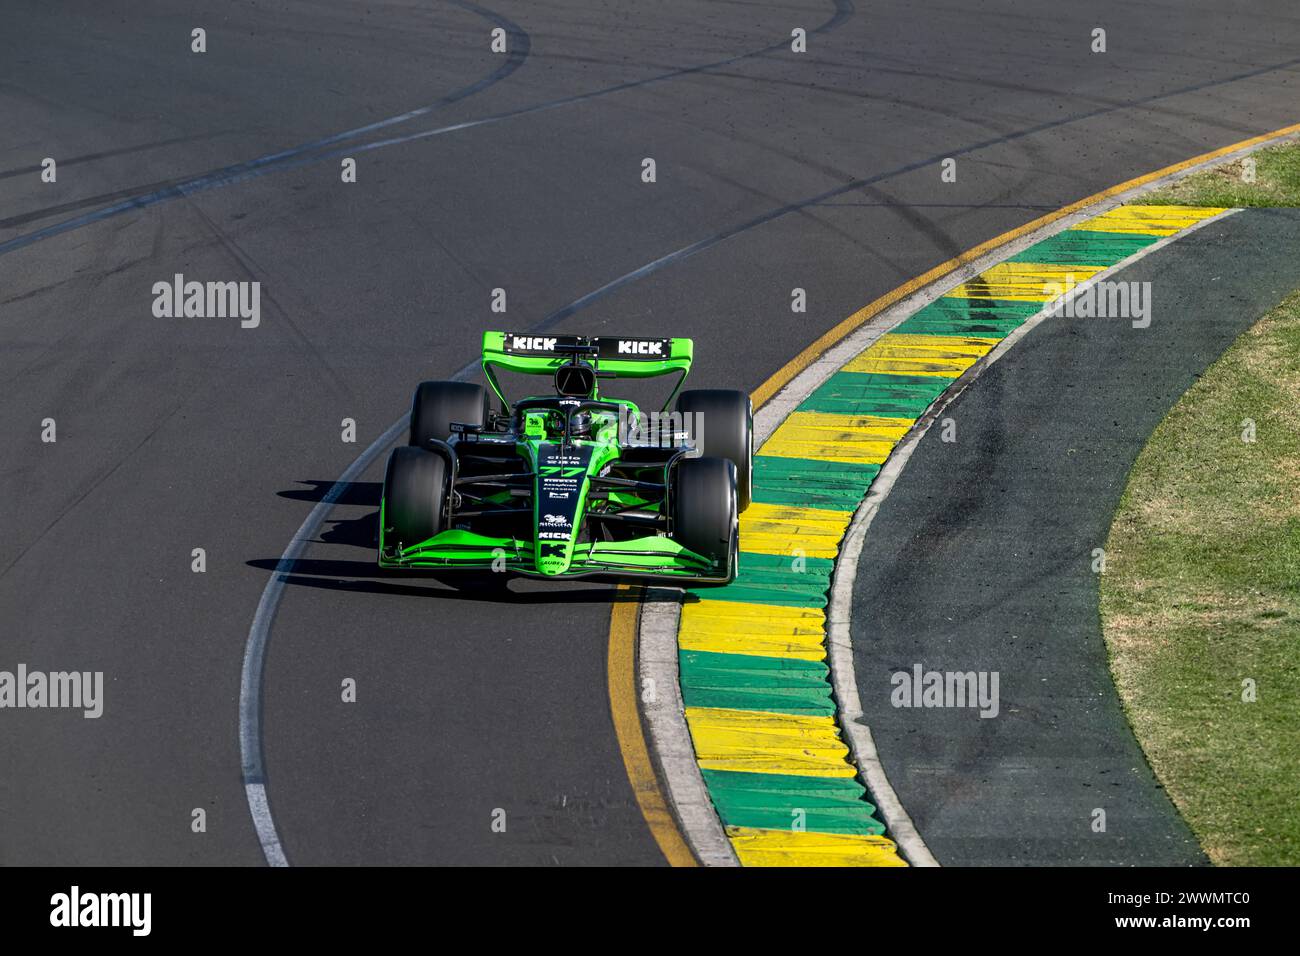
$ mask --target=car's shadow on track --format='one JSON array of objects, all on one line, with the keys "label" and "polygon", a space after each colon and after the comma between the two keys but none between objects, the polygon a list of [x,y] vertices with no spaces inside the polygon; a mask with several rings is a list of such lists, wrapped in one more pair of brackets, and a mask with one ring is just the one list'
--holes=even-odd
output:
[{"label": "car's shadow on track", "polygon": [[[382,495],[382,482],[347,482],[333,501],[337,505],[346,505],[379,507]],[[298,483],[312,487],[291,489],[277,493],[279,497],[301,501],[320,502],[337,482],[333,481],[307,480]]]},{"label": "car's shadow on track", "polygon": [[[382,482],[351,482],[344,484],[332,501],[333,506],[371,507],[375,510],[363,516],[355,518],[328,518],[330,528],[321,532],[319,539],[321,543],[347,545],[365,548],[378,547],[378,511],[382,495]],[[321,502],[337,483],[332,481],[309,480],[299,483],[311,486],[278,492],[278,496],[299,501]]]},{"label": "car's shadow on track", "polygon": [[[658,588],[621,590],[613,588],[616,580],[592,579],[590,584],[571,581],[543,582],[513,574],[387,570],[379,568],[373,556],[368,560],[333,558],[299,558],[284,566],[282,559],[264,558],[247,561],[247,566],[280,574],[288,585],[347,592],[447,600],[526,604],[581,603],[603,604],[646,601],[654,603],[681,599],[679,590]],[[335,493],[332,503],[339,506],[370,507],[377,509],[358,518],[329,518],[330,529],[322,532],[313,544],[373,549],[377,546],[381,482],[350,482]],[[337,482],[311,480],[299,483],[310,486],[278,492],[280,497],[301,501],[321,502]],[[517,582],[521,589],[513,590],[510,583]]]},{"label": "car's shadow on track", "polygon": [[[345,592],[444,600],[518,604],[522,605],[635,603],[641,600],[640,589],[618,590],[611,586],[559,587],[545,584],[546,590],[511,591],[509,580],[524,580],[503,575],[506,580],[478,585],[428,574],[419,575],[424,580],[446,585],[442,587],[412,585],[370,580],[341,580],[333,575],[350,572],[337,570],[340,566],[355,565],[360,562],[306,561],[325,573],[322,577],[301,573],[300,562],[296,562],[284,577],[285,584]],[[249,566],[274,569],[278,561],[248,561]]]}]

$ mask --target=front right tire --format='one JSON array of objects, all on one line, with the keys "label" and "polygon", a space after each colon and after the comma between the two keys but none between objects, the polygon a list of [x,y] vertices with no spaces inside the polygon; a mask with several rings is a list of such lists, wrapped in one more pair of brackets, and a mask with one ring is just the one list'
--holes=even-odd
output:
[{"label": "front right tire", "polygon": [[410,446],[394,448],[388,460],[383,489],[385,543],[408,547],[421,543],[444,530],[448,484],[447,460],[441,454]]}]

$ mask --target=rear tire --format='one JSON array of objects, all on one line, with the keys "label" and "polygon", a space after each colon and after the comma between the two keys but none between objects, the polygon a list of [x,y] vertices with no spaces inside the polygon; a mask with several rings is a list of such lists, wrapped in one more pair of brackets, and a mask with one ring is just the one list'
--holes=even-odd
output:
[{"label": "rear tire", "polygon": [[442,454],[409,446],[394,448],[388,461],[384,483],[384,534],[386,543],[409,547],[420,543],[443,531],[448,475],[447,463]]},{"label": "rear tire", "polygon": [[413,399],[410,423],[409,445],[427,449],[430,438],[447,441],[451,434],[451,423],[456,422],[482,427],[487,423],[489,408],[488,394],[483,386],[471,383],[440,381],[426,381],[418,386]]},{"label": "rear tire", "polygon": [[697,442],[703,456],[729,459],[735,466],[738,511],[743,512],[752,501],[752,468],[753,446],[752,404],[747,394],[735,390],[713,389],[686,390],[679,397],[676,404],[677,410],[683,413],[684,426],[693,441]]},{"label": "rear tire", "polygon": [[673,540],[697,554],[713,559],[728,581],[735,576],[738,542],[738,515],[735,465],[728,458],[684,459],[676,466],[672,502]]}]

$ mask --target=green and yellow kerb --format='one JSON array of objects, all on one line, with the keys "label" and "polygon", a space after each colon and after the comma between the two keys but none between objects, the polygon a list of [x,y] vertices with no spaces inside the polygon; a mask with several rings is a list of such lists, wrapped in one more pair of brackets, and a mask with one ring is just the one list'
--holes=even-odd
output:
[{"label": "green and yellow kerb", "polygon": [[734,584],[692,593],[683,609],[677,642],[686,719],[704,781],[740,863],[746,866],[906,866],[879,818],[842,741],[826,660],[825,612],[834,560],[853,514],[885,461],[922,414],[958,378],[1072,282],[1081,283],[1159,241],[1222,213],[1223,209],[1137,205],[1120,207],[1071,227],[968,280],[913,315],[838,370],[773,432],[754,459],[754,503],[740,518],[741,570]]}]

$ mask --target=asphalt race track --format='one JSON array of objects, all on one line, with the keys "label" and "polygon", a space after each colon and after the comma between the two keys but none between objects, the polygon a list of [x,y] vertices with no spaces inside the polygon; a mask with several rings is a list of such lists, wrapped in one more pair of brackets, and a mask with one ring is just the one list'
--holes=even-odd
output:
[{"label": "asphalt race track", "polygon": [[[1290,0],[1258,0],[1248,14],[1213,0],[1045,5],[1024,0],[973,2],[811,0],[629,4],[575,0],[200,3],[50,3],[11,3],[0,44],[0,422],[0,608],[6,665],[105,671],[104,715],[7,711],[0,736],[0,864],[262,864],[241,777],[239,680],[254,610],[296,530],[336,479],[406,412],[417,381],[453,376],[476,358],[484,328],[693,336],[697,385],[753,389],[811,341],[869,300],[983,240],[1130,177],[1295,121],[1298,11]],[[384,454],[348,485],[286,580],[266,641],[259,728],[267,791],[285,853],[293,864],[411,863],[648,864],[664,862],[634,799],[611,723],[605,671],[612,587],[592,583],[461,589],[427,577],[379,574],[371,547]],[[152,286],[179,273],[192,280],[261,282],[261,320],[155,318]],[[790,313],[793,288],[808,290],[808,314]],[[1095,26],[1107,29],[1108,53],[1089,52]],[[957,159],[957,182],[940,182],[941,159]],[[808,30],[807,53],[789,50],[793,28]],[[508,290],[507,315],[489,309],[496,287]],[[207,52],[190,52],[193,28],[207,29]],[[57,182],[41,181],[42,158],[58,160]],[[342,158],[357,160],[356,183],[341,182]],[[491,52],[491,30],[505,30],[508,53]],[[191,832],[193,809],[207,810],[207,832]],[[357,703],[340,702],[344,679],[356,680]],[[40,441],[45,418],[57,421],[57,443]],[[193,548],[205,549],[206,572],[191,571]],[[656,182],[641,182],[645,157],[656,160]],[[356,442],[340,440],[346,418],[356,420]]]}]

